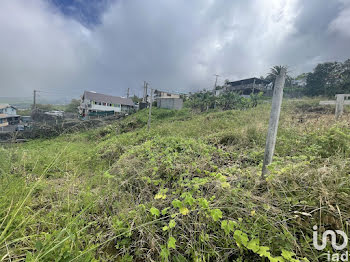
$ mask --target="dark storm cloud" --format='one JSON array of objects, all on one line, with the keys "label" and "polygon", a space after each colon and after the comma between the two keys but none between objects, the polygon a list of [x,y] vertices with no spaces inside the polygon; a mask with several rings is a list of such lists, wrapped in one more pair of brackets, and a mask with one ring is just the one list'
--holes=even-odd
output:
[{"label": "dark storm cloud", "polygon": [[76,96],[86,89],[120,95],[124,95],[127,88],[131,88],[132,93],[140,94],[143,80],[149,81],[154,88],[182,91],[190,91],[213,87],[215,73],[221,74],[221,82],[226,78],[235,79],[266,74],[270,67],[277,64],[291,65],[293,75],[311,70],[316,63],[328,60],[343,60],[350,57],[349,47],[350,9],[349,1],[339,0],[310,0],[306,1],[290,0],[262,0],[229,1],[197,0],[190,1],[180,0],[159,1],[123,0],[114,1],[99,17],[99,22],[91,26],[81,23],[81,17],[58,12],[56,7],[43,0],[2,0],[0,6],[0,32],[2,41],[0,43],[0,87],[3,95],[30,94],[33,88],[54,91]]},{"label": "dark storm cloud", "polygon": [[[294,24],[295,32],[289,35],[284,44],[284,46],[281,50],[282,55],[281,58],[284,64],[290,64],[292,71],[299,73],[302,71],[311,71],[315,64],[326,61],[339,61],[350,58],[350,48],[347,47],[350,39],[346,32],[349,32],[350,21],[342,18],[350,11],[350,1],[309,0],[309,1],[299,1],[298,12]],[[273,60],[277,61],[278,57]]]}]

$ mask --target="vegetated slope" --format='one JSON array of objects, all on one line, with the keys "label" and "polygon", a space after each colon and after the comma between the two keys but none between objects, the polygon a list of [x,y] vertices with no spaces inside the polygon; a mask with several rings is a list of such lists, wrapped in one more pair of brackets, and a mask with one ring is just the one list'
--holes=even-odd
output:
[{"label": "vegetated slope", "polygon": [[62,136],[49,140],[37,140],[21,145],[0,149],[0,258],[6,261],[24,260],[29,261],[262,261],[307,261],[319,261],[321,253],[314,249],[312,243],[312,226],[316,224],[325,228],[348,230],[350,211],[348,202],[350,190],[350,128],[350,114],[345,114],[341,122],[336,123],[332,112],[315,107],[315,101],[284,101],[276,147],[276,154],[267,179],[267,191],[260,191],[260,173],[270,108],[267,103],[245,111],[210,112],[196,115],[188,111],[153,110],[152,129],[147,131],[147,111],[141,111],[119,122],[96,130]]}]

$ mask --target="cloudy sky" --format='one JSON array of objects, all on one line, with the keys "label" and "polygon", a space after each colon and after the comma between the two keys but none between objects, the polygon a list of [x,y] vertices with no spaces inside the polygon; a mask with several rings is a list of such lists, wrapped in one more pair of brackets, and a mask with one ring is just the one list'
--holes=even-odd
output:
[{"label": "cloudy sky", "polygon": [[0,0],[0,97],[9,96],[30,96],[34,89],[46,91],[48,96],[78,97],[85,89],[117,95],[125,95],[128,87],[132,94],[142,95],[143,80],[147,80],[153,88],[186,92],[212,88],[214,84],[214,74],[220,74],[219,84],[226,79],[235,80],[242,78],[265,75],[272,65],[288,65],[292,75],[310,71],[317,63],[327,61],[342,61],[350,57],[350,0],[164,0]]}]

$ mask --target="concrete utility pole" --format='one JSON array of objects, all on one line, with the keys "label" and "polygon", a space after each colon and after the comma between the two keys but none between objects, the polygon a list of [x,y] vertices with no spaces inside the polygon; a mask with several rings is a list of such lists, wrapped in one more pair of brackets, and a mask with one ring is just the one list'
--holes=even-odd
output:
[{"label": "concrete utility pole", "polygon": [[337,120],[340,118],[343,113],[344,109],[344,105],[350,105],[350,100],[345,100],[350,98],[350,94],[336,94],[335,97],[336,97],[336,101],[333,100],[329,101],[320,101],[319,105],[335,105],[335,116]]},{"label": "concrete utility pole", "polygon": [[217,78],[215,78],[214,90],[216,90],[218,77],[221,77],[217,74],[213,75]]},{"label": "concrete utility pole", "polygon": [[286,74],[286,69],[282,68],[280,72],[275,81],[275,85],[273,93],[271,113],[270,114],[269,124],[266,142],[265,152],[261,179],[264,180],[267,172],[267,165],[271,164],[275,148],[278,125],[281,107],[283,95],[283,90],[285,82]]},{"label": "concrete utility pole", "polygon": [[147,91],[148,87],[148,84],[145,80],[144,83],[144,91],[143,98],[143,102],[147,103],[147,95],[148,91],[147,93],[148,89]]},{"label": "concrete utility pole", "polygon": [[345,94],[337,94],[336,97],[336,108],[335,113],[336,119],[340,119],[339,118],[343,113],[344,108]]},{"label": "concrete utility pole", "polygon": [[34,90],[33,93],[33,110],[37,109],[36,108],[36,98],[37,90]]},{"label": "concrete utility pole", "polygon": [[151,88],[150,104],[149,109],[148,125],[147,129],[148,129],[149,132],[151,125],[151,117],[152,111],[153,95],[153,89]]},{"label": "concrete utility pole", "polygon": [[130,87],[129,89],[128,87],[127,92],[127,98],[129,98]]}]

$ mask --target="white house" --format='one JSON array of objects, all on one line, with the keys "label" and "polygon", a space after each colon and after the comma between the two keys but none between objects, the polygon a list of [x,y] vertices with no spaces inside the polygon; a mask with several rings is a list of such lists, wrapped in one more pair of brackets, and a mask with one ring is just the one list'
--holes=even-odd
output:
[{"label": "white house", "polygon": [[95,92],[85,91],[81,99],[81,103],[79,107],[79,112],[83,117],[88,116],[108,114],[122,113],[126,113],[130,112],[130,110],[134,108],[134,104],[131,98],[127,98],[107,95]]},{"label": "white house", "polygon": [[20,116],[18,115],[15,107],[8,104],[0,104],[0,127],[9,126],[7,125],[14,124],[18,124],[20,120]]},{"label": "white house", "polygon": [[16,113],[16,109],[15,107],[8,104],[0,104],[0,114],[14,115],[18,114]]}]

